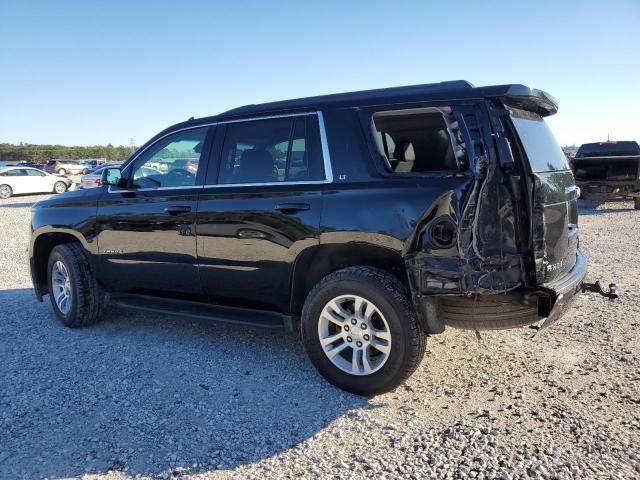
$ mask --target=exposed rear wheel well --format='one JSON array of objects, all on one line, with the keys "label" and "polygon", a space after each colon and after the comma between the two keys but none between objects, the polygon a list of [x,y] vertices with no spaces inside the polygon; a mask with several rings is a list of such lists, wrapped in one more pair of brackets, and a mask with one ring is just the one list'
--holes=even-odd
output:
[{"label": "exposed rear wheel well", "polygon": [[47,267],[48,261],[50,254],[54,247],[61,244],[74,243],[81,243],[76,237],[67,233],[47,233],[39,236],[35,241],[33,249],[34,281],[37,290],[40,295],[48,294]]},{"label": "exposed rear wheel well", "polygon": [[301,312],[306,298],[311,289],[324,277],[336,271],[347,267],[360,266],[376,267],[393,275],[407,286],[408,282],[404,261],[400,254],[393,250],[386,248],[368,244],[344,244],[342,245],[322,245],[304,250],[296,261],[291,280],[291,313],[296,314]]}]

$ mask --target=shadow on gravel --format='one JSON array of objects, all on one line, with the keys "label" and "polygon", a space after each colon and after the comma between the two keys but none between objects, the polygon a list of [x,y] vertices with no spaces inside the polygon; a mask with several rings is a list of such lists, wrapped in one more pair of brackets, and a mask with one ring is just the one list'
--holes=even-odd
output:
[{"label": "shadow on gravel", "polygon": [[134,314],[115,309],[108,310],[102,323],[85,329],[66,329],[53,318],[48,301],[38,303],[30,289],[0,290],[0,376],[3,380],[0,397],[0,478],[75,477],[86,473],[103,474],[109,471],[122,471],[131,476],[141,474],[156,478],[165,474],[203,473],[258,462],[308,440],[329,423],[357,408],[372,408],[366,399],[347,394],[329,385],[314,372],[296,335],[216,324],[212,322],[145,314]]},{"label": "shadow on gravel", "polygon": [[0,208],[25,208],[33,206],[36,202],[36,201],[32,202],[13,203],[1,204],[0,203]]},{"label": "shadow on gravel", "polygon": [[[596,200],[579,200],[578,207],[579,215],[599,215],[634,211],[633,203],[628,203],[629,206],[625,208],[613,208],[609,207],[599,208],[601,204],[606,202]],[[626,200],[609,200],[605,203],[609,205],[613,203],[620,203]]]}]

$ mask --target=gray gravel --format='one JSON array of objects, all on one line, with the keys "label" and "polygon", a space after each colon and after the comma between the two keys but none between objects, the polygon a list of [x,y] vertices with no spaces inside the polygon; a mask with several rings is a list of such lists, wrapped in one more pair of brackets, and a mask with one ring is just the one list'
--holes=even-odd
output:
[{"label": "gray gravel", "polygon": [[133,314],[111,308],[104,322],[88,329],[68,330],[54,320],[48,303],[37,303],[31,290],[25,250],[30,204],[41,197],[16,197],[0,203],[0,478],[8,478],[233,478],[626,478],[640,478],[640,361],[638,355],[640,324],[640,269],[637,262],[640,233],[640,214],[627,202],[581,204],[581,245],[591,260],[590,279],[618,280],[624,297],[615,303],[593,296],[582,296],[568,315],[547,332],[532,340],[532,330],[484,333],[479,342],[472,333],[453,330],[431,339],[425,361],[407,384],[394,392],[368,400],[342,392],[321,380],[310,365],[296,336],[163,316]]}]

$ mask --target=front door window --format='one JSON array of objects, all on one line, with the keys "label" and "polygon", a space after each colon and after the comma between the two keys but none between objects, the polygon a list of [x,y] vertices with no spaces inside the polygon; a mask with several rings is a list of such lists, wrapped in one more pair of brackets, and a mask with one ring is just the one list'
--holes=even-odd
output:
[{"label": "front door window", "polygon": [[146,189],[190,187],[195,185],[202,150],[207,131],[207,127],[196,129],[188,130],[174,134],[159,142],[146,151],[135,163],[131,179],[133,188]]}]

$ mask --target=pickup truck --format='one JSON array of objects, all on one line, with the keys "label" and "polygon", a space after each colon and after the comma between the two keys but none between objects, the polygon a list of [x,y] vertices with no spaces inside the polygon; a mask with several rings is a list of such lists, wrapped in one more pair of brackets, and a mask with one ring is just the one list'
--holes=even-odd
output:
[{"label": "pickup truck", "polygon": [[634,208],[640,211],[640,145],[634,141],[605,142],[584,144],[579,148],[570,164],[574,173],[576,184],[580,189],[583,197],[609,198],[622,196],[634,198]]}]

